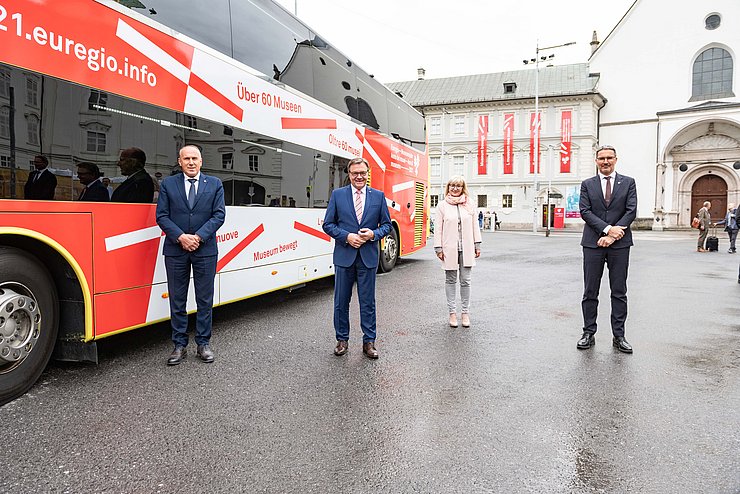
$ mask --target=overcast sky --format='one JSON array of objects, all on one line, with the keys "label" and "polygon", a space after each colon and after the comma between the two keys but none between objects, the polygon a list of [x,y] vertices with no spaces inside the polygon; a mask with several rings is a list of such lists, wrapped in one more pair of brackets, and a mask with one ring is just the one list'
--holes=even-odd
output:
[{"label": "overcast sky", "polygon": [[297,1],[298,17],[366,71],[384,83],[416,79],[417,68],[424,67],[427,79],[521,69],[524,65],[521,60],[534,57],[538,40],[540,48],[575,41],[576,45],[543,52],[542,55],[555,53],[555,64],[587,62],[593,30],[597,31],[599,40],[603,40],[631,6],[634,0],[516,0],[507,2],[492,0],[374,0],[361,2],[350,0],[276,0],[293,13]]}]

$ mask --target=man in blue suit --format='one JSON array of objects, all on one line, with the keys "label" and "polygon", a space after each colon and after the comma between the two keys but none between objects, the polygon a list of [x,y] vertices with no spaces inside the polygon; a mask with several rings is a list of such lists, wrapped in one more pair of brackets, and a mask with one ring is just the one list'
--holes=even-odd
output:
[{"label": "man in blue suit", "polygon": [[363,351],[366,356],[373,359],[379,358],[375,346],[376,330],[375,283],[379,257],[379,240],[389,234],[392,227],[389,212],[383,192],[367,186],[369,163],[364,158],[356,158],[349,161],[347,168],[351,184],[333,191],[329,201],[322,229],[335,240],[333,259],[335,270],[334,311],[334,325],[337,342],[334,352],[338,357],[347,353],[349,334],[349,307],[353,287],[356,282],[360,308],[360,323],[363,333]]},{"label": "man in blue suit", "polygon": [[625,323],[627,315],[627,279],[630,248],[633,244],[630,226],[636,217],[637,199],[636,186],[633,178],[616,173],[617,153],[613,146],[600,146],[596,153],[597,175],[582,181],[580,195],[580,214],[585,223],[581,243],[583,250],[584,290],[582,305],[584,323],[583,334],[577,345],[577,349],[587,349],[595,344],[594,334],[597,329],[598,295],[605,263],[608,267],[611,295],[611,324],[613,336],[613,346],[623,353],[632,353],[632,347],[625,338]]},{"label": "man in blue suit", "polygon": [[172,336],[175,347],[168,360],[167,365],[179,365],[186,357],[188,318],[186,308],[190,274],[192,269],[197,309],[195,338],[197,346],[197,355],[206,363],[214,362],[215,356],[210,346],[214,282],[218,252],[215,234],[225,220],[224,187],[218,178],[199,173],[203,164],[200,149],[189,144],[180,149],[178,161],[183,173],[167,177],[161,183],[156,212],[157,223],[166,235],[163,250],[165,259],[171,316]]}]

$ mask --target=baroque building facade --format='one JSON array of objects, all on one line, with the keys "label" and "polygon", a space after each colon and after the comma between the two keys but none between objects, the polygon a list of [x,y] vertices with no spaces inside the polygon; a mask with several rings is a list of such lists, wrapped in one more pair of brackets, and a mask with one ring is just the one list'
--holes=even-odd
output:
[{"label": "baroque building facade", "polygon": [[[552,225],[554,208],[563,208],[565,212],[564,228],[582,228],[578,213],[578,194],[581,180],[596,173],[592,154],[597,143],[598,114],[606,101],[597,88],[600,76],[590,73],[587,64],[540,67],[537,81],[534,68],[498,73],[425,80],[422,68],[418,80],[389,84],[390,88],[402,96],[426,117],[430,179],[430,200],[432,211],[443,198],[445,185],[451,176],[460,175],[465,177],[472,198],[481,212],[495,213],[504,228],[531,228],[534,221],[538,229],[546,228],[549,216]],[[531,127],[536,106],[541,116],[539,147],[534,140]],[[535,173],[536,155],[533,151],[539,148],[539,173]],[[569,153],[562,152],[566,141]]]}]

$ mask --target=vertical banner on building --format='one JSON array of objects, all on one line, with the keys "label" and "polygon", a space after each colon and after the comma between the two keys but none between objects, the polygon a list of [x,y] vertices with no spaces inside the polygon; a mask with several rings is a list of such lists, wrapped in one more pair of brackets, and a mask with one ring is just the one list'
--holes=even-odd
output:
[{"label": "vertical banner on building", "polygon": [[570,173],[571,156],[572,134],[572,115],[570,110],[562,111],[561,120],[561,134],[560,157],[560,173]]},{"label": "vertical banner on building", "polygon": [[504,124],[503,129],[504,139],[503,162],[503,174],[513,174],[513,143],[514,121],[514,114],[504,114]]},{"label": "vertical banner on building", "polygon": [[532,113],[530,116],[530,173],[535,173],[535,163],[537,163],[537,173],[540,174],[540,121],[539,114]]},{"label": "vertical banner on building", "polygon": [[488,124],[488,115],[479,115],[478,132],[478,175],[487,175],[487,146]]}]

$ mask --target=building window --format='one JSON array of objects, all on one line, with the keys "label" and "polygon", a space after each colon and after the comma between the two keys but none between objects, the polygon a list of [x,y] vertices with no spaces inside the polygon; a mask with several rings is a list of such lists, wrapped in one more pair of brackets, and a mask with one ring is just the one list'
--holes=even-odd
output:
[{"label": "building window", "polygon": [[438,136],[441,135],[441,120],[438,116],[437,118],[431,118],[430,121],[430,135],[434,136]]},{"label": "building window", "polygon": [[502,207],[505,208],[512,208],[513,206],[513,195],[509,194],[503,194],[502,197]]},{"label": "building window", "polygon": [[431,156],[430,159],[430,169],[432,177],[439,177],[441,174],[441,157],[437,156]]},{"label": "building window", "polygon": [[39,118],[35,115],[28,115],[27,118],[28,143],[34,145],[39,145]]},{"label": "building window", "polygon": [[514,94],[517,86],[515,82],[507,82],[503,83],[504,93],[505,94]]},{"label": "building window", "polygon": [[457,134],[464,134],[465,132],[465,116],[463,115],[456,115],[454,121],[454,133]]},{"label": "building window", "polygon": [[96,90],[91,90],[90,95],[88,101],[88,109],[92,111],[104,111],[107,106],[107,99],[108,95],[104,92]]},{"label": "building window", "polygon": [[464,156],[453,156],[453,175],[464,175]]},{"label": "building window", "polygon": [[690,101],[705,100],[716,98],[725,98],[734,96],[732,91],[733,61],[729,52],[721,48],[710,48],[701,53],[695,61],[693,65],[692,94]]},{"label": "building window", "polygon": [[259,156],[257,155],[248,155],[248,161],[249,171],[252,172],[258,172],[259,170]]},{"label": "building window", "polygon": [[10,108],[7,106],[2,106],[0,109],[0,138],[10,138]]},{"label": "building window", "polygon": [[439,196],[437,195],[431,195],[430,198],[430,207],[433,208],[437,207],[439,200]]},{"label": "building window", "polygon": [[222,156],[222,168],[225,169],[229,170],[233,170],[233,153],[223,153]]},{"label": "building window", "polygon": [[720,26],[721,22],[721,16],[718,14],[710,14],[705,20],[705,28],[708,30],[715,30]]},{"label": "building window", "polygon": [[487,206],[487,195],[479,195],[477,196],[478,200],[478,207],[481,208],[486,208]]},{"label": "building window", "polygon": [[189,128],[193,129],[197,129],[198,127],[196,118],[185,114],[184,119],[184,125]]},{"label": "building window", "polygon": [[0,97],[9,98],[10,92],[9,90],[10,86],[10,73],[8,70],[0,68]]},{"label": "building window", "polygon": [[4,156],[0,155],[0,167],[7,168],[11,167],[10,166],[10,157],[8,156]]},{"label": "building window", "polygon": [[104,153],[106,150],[106,142],[107,138],[106,134],[101,132],[87,131],[87,151],[89,152]]},{"label": "building window", "polygon": [[26,80],[26,101],[27,105],[34,107],[38,107],[38,89],[39,83],[37,78],[33,77],[28,77]]}]

